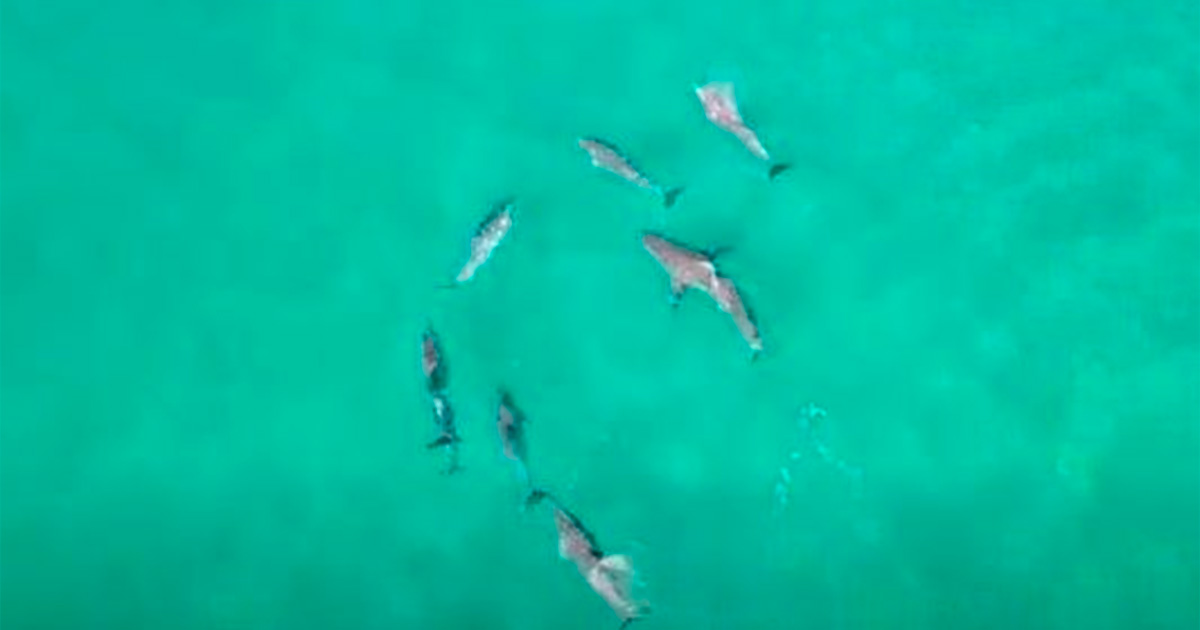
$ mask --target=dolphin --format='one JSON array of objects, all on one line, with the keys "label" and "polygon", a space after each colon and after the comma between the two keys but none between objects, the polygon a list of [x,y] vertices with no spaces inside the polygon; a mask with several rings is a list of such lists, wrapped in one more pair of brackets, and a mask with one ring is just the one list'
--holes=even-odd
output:
[{"label": "dolphin", "polygon": [[661,235],[650,232],[643,232],[641,241],[644,247],[668,273],[670,280],[670,300],[673,305],[677,305],[686,289],[698,289],[708,293],[716,277],[715,253],[708,253],[692,249],[679,243],[674,242]]},{"label": "dolphin", "polygon": [[431,324],[427,324],[421,336],[421,360],[422,370],[425,377],[427,390],[432,394],[446,389],[447,372],[441,349],[440,339]]},{"label": "dolphin", "polygon": [[671,207],[680,193],[684,191],[682,187],[664,188],[653,181],[639,170],[623,152],[610,142],[594,137],[579,138],[578,144],[590,155],[592,166],[606,170],[617,175],[641,188],[648,190],[662,198],[664,207]]},{"label": "dolphin", "polygon": [[459,285],[472,279],[480,267],[490,258],[497,247],[501,243],[513,224],[513,209],[514,199],[508,198],[495,204],[492,210],[477,227],[470,243],[470,253],[468,259],[455,278],[454,282]]},{"label": "dolphin", "polygon": [[435,424],[438,428],[439,434],[437,438],[427,444],[427,448],[432,449],[442,448],[447,463],[444,474],[452,474],[460,471],[458,446],[461,441],[456,428],[454,413],[445,391],[433,393],[432,406]]},{"label": "dolphin", "polygon": [[527,465],[527,446],[525,436],[525,425],[527,421],[524,413],[517,407],[508,391],[502,389],[499,393],[500,400],[497,411],[497,429],[500,436],[504,456],[514,462],[517,468],[518,476],[522,483],[528,485],[530,481]]},{"label": "dolphin", "polygon": [[645,232],[642,236],[642,244],[667,272],[670,279],[670,297],[672,305],[677,305],[687,289],[697,289],[709,295],[725,313],[731,316],[741,335],[751,349],[751,360],[756,359],[763,349],[763,344],[753,315],[744,303],[733,281],[719,274],[714,262],[721,250],[706,252],[696,250],[653,233]]},{"label": "dolphin", "polygon": [[[754,131],[743,120],[740,114],[734,92],[734,85],[729,82],[714,81],[701,86],[694,86],[694,90],[703,107],[706,117],[718,127],[733,134],[755,157],[769,163],[772,159]],[[789,168],[788,164],[776,163],[768,170],[768,179],[772,179]]]}]

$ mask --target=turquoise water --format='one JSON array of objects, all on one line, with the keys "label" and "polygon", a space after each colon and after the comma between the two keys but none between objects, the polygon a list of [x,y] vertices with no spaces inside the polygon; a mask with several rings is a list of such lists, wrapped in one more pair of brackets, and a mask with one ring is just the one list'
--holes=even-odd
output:
[{"label": "turquoise water", "polygon": [[[709,2],[474,2],[56,3],[8,0],[0,18],[2,262],[2,626],[7,629],[612,629],[619,621],[558,552],[548,512],[518,510],[522,491],[501,455],[493,424],[496,387],[507,386],[529,416],[530,468],[591,527],[606,551],[631,555],[653,609],[645,628],[1191,629],[1200,621],[1200,385],[1200,12],[1194,2]],[[752,365],[729,319],[698,293],[669,308],[666,277],[636,240],[647,227],[700,246],[731,248],[718,262],[754,306],[768,350]],[[419,370],[418,338],[427,320],[442,334],[462,438],[463,473],[443,477]],[[733,138],[705,121],[691,85],[710,78],[734,81],[744,116],[791,170],[772,183]],[[667,213],[652,196],[591,167],[574,139],[595,134],[617,143],[659,180],[688,189]],[[517,195],[515,228],[469,287],[437,291],[462,263],[471,229],[496,198]],[[808,403],[828,412],[806,429],[797,420]],[[772,495],[784,467],[792,479],[784,505]]]}]

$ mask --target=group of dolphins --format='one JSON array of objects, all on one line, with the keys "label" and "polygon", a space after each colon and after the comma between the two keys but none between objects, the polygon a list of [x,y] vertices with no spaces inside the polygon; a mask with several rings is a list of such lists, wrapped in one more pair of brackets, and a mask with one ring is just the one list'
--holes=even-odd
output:
[{"label": "group of dolphins", "polygon": [[[526,462],[525,417],[508,392],[501,390],[495,420],[505,456],[516,464],[519,479],[530,490],[524,503],[527,509],[546,502],[552,507],[560,555],[574,563],[589,585],[612,608],[621,621],[621,628],[649,613],[648,603],[633,598],[634,572],[629,556],[603,554],[593,534],[555,497],[532,483]],[[691,248],[657,234],[646,232],[641,238],[644,247],[669,274],[671,302],[675,306],[687,289],[697,289],[709,295],[725,313],[729,314],[750,349],[752,361],[764,349],[755,320],[731,280],[719,274],[713,262],[718,252]],[[448,394],[446,365],[437,332],[429,324],[421,336],[422,369],[438,435],[427,447],[443,450],[447,475],[460,470],[458,455],[459,436]],[[754,131],[741,119],[731,82],[712,82],[694,89],[709,121],[736,136],[755,157],[769,164],[768,178],[773,178],[788,168],[787,164],[773,163]],[[492,211],[480,224],[470,242],[470,254],[451,287],[470,281],[499,245],[513,225],[513,199],[498,202]],[[683,189],[662,187],[640,171],[614,144],[595,138],[581,138],[578,145],[588,153],[594,166],[611,172],[661,197],[665,206],[671,206]]]}]

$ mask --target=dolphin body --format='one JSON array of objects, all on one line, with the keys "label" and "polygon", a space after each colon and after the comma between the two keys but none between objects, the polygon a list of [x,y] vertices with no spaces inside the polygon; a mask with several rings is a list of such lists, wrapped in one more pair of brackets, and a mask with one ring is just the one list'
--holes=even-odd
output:
[{"label": "dolphin body", "polygon": [[[708,119],[718,127],[732,134],[757,158],[769,163],[772,159],[753,129],[744,122],[739,111],[732,82],[713,81],[701,86],[694,86],[694,90]],[[768,178],[772,179],[790,167],[788,164],[776,163],[768,170]]]},{"label": "dolphin body", "polygon": [[446,389],[447,373],[446,365],[444,361],[439,337],[431,324],[427,325],[421,336],[421,364],[426,383],[426,389],[432,394]]},{"label": "dolphin body", "polygon": [[510,393],[502,389],[499,393],[500,400],[497,410],[497,428],[500,438],[504,456],[516,464],[518,477],[522,483],[528,485],[530,480],[527,464],[527,445],[525,435],[525,425],[527,421],[525,415],[514,402]]},{"label": "dolphin body", "polygon": [[627,156],[612,143],[595,137],[586,137],[579,139],[578,143],[590,156],[592,165],[615,174],[643,189],[649,190],[662,198],[664,207],[671,207],[680,193],[683,191],[683,187],[665,188],[656,183],[637,168]]},{"label": "dolphin body", "polygon": [[495,250],[503,240],[513,225],[513,212],[514,200],[510,198],[497,203],[492,210],[477,227],[470,241],[470,252],[467,260],[455,278],[454,283],[460,285],[472,279],[483,264],[489,260]]},{"label": "dolphin body", "polygon": [[763,343],[753,315],[744,303],[734,282],[718,273],[713,260],[720,252],[705,252],[693,249],[654,233],[645,232],[642,236],[642,245],[667,272],[670,278],[670,293],[672,305],[677,305],[687,289],[697,289],[709,295],[723,311],[731,316],[739,332],[750,348],[752,361],[763,351]]}]

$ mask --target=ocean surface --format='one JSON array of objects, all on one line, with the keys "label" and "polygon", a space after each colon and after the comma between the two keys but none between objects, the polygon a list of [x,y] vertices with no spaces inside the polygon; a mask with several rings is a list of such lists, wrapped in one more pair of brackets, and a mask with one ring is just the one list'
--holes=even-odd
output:
[{"label": "ocean surface", "polygon": [[[628,554],[650,611],[634,629],[1194,630],[1200,622],[1200,16],[1196,1],[877,1],[605,2],[594,0],[254,2],[5,1],[0,14],[0,481],[0,625],[6,630],[589,630],[616,630],[621,621],[560,553],[548,508],[521,509],[524,490],[494,427],[498,389],[506,388],[528,416],[529,470],[590,528],[604,552]],[[696,290],[671,308],[668,277],[638,242],[645,229],[721,254],[716,266],[737,283],[761,328],[766,351],[753,363],[730,318]],[[441,336],[460,433],[461,472],[446,476],[421,372],[419,337],[428,324]],[[788,171],[768,182],[764,165],[706,118],[692,88],[710,80],[732,81],[743,117]],[[473,230],[495,201],[514,195],[514,227],[472,282],[441,290],[464,262]],[[590,164],[578,137],[607,138],[664,185],[687,187],[674,207]]]}]

